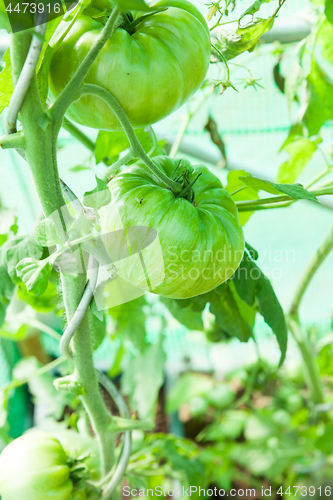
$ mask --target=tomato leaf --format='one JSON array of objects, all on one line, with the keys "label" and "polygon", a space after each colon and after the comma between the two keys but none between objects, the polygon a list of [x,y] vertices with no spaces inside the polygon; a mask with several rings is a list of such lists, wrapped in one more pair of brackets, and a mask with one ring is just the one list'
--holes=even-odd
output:
[{"label": "tomato leaf", "polygon": [[0,0],[0,27],[1,31],[3,29],[10,33],[12,32],[12,29],[9,20],[6,10],[6,5],[4,1],[2,0]]},{"label": "tomato leaf", "polygon": [[262,190],[271,194],[278,194],[283,193],[297,200],[308,200],[313,201],[319,203],[316,197],[312,193],[308,191],[300,184],[279,184],[249,176],[247,177],[240,177],[240,181],[241,180],[247,185],[252,187],[257,190]]},{"label": "tomato leaf", "polygon": [[121,379],[122,385],[122,389],[125,395],[129,396],[133,409],[137,411],[140,418],[147,418],[152,416],[159,391],[164,381],[164,365],[166,357],[163,347],[163,336],[161,335],[158,342],[152,345],[148,345],[142,354],[133,358],[130,362]]},{"label": "tomato leaf", "polygon": [[254,306],[256,301],[258,302],[258,311],[263,317],[265,321],[271,328],[277,339],[281,351],[280,366],[283,362],[286,354],[287,344],[287,328],[284,313],[271,284],[267,277],[263,274],[261,270],[246,251],[240,266],[233,278],[233,282],[240,297],[250,306]]},{"label": "tomato leaf", "polygon": [[245,246],[248,251],[250,255],[253,260],[258,260],[259,256],[259,255],[258,251],[253,248],[248,242],[245,242]]},{"label": "tomato leaf", "polygon": [[[96,142],[95,157],[97,164],[106,159],[111,164],[117,160],[121,152],[125,151],[130,145],[126,135],[123,131],[110,132],[108,131],[99,131]],[[143,127],[135,130],[135,133],[145,151],[148,152],[151,146],[151,140],[148,134]]]},{"label": "tomato leaf", "polygon": [[1,247],[1,251],[4,252],[4,256],[7,268],[8,273],[14,281],[16,275],[16,265],[22,260],[27,257],[35,258],[36,259],[40,259],[42,255],[43,251],[42,247],[38,244],[32,236],[28,236],[23,238],[20,237],[9,240]]},{"label": "tomato leaf", "polygon": [[285,162],[280,166],[277,178],[278,182],[283,183],[294,183],[295,181],[310,161],[317,148],[318,142],[322,141],[320,140],[314,141],[310,139],[296,136],[294,141],[286,143],[283,148],[290,156],[289,160]]},{"label": "tomato leaf", "polygon": [[333,24],[333,4],[332,0],[326,0],[325,3],[325,14],[328,21]]},{"label": "tomato leaf", "polygon": [[34,232],[34,236],[38,244],[43,247],[52,246],[62,242],[61,238],[58,236],[55,223],[50,219],[42,219],[39,223],[35,228]]},{"label": "tomato leaf", "polygon": [[310,136],[317,134],[324,123],[328,120],[333,118],[333,85],[329,77],[324,73],[316,62],[313,62],[310,74],[307,76],[308,89],[310,96],[306,110],[303,117],[303,121],[308,130]]},{"label": "tomato leaf", "polygon": [[56,286],[53,282],[49,281],[46,290],[41,294],[37,296],[32,293],[28,292],[25,284],[22,280],[18,285],[18,297],[26,302],[33,307],[36,311],[41,312],[47,313],[53,311],[56,307],[58,295],[58,291]]},{"label": "tomato leaf", "polygon": [[86,191],[83,197],[83,202],[85,206],[93,208],[97,212],[101,207],[109,204],[111,200],[111,194],[107,186],[107,184],[96,176],[95,177],[97,185],[92,191]]},{"label": "tomato leaf", "polygon": [[201,311],[193,311],[192,306],[186,303],[182,300],[178,300],[162,297],[160,297],[160,301],[166,306],[174,318],[189,329],[192,330],[203,330],[204,326],[203,324],[202,315]]},{"label": "tomato leaf", "polygon": [[11,64],[9,48],[5,53],[3,57],[5,64],[5,68],[1,71],[0,76],[0,115],[6,107],[9,106],[10,102],[13,92],[13,83],[12,81]]},{"label": "tomato leaf", "polygon": [[13,378],[18,381],[23,380],[28,380],[29,391],[33,398],[33,402],[43,408],[44,414],[48,416],[52,416],[56,419],[60,419],[66,405],[70,405],[73,400],[73,396],[67,392],[61,391],[57,391],[53,384],[54,380],[54,376],[50,373],[45,373],[37,378],[33,376],[36,371],[43,366],[35,357],[31,356],[22,359],[16,364],[13,370]]},{"label": "tomato leaf", "polygon": [[48,262],[40,261],[30,258],[25,258],[19,262],[16,266],[16,271],[19,278],[21,278],[26,285],[28,292],[32,293],[35,295],[40,295],[45,292],[48,285],[48,279],[50,275],[52,270],[52,266]]},{"label": "tomato leaf", "polygon": [[[227,179],[227,184],[225,188],[232,196],[234,201],[245,201],[255,199],[259,199],[258,192],[255,188],[249,186],[248,188],[244,189],[244,181],[240,179],[251,175],[243,170],[234,170],[229,173]],[[239,220],[242,225],[245,225],[253,213],[253,211],[247,212],[239,212]],[[236,191],[241,190],[238,192]]]},{"label": "tomato leaf", "polygon": [[246,342],[253,337],[252,329],[254,324],[255,314],[256,312],[254,307],[248,305],[238,293],[232,281],[221,285],[213,291],[209,300],[210,304],[210,312],[215,315],[215,321],[216,325],[215,329],[209,337],[213,340],[220,340],[218,334],[228,338],[233,337],[237,338],[242,342]]},{"label": "tomato leaf", "polygon": [[146,333],[145,322],[146,324],[146,315],[143,308],[147,307],[147,303],[144,297],[139,297],[139,298],[109,309],[109,315],[114,319],[116,331],[121,331],[124,338],[129,340],[135,347],[138,351],[143,352],[147,345],[145,341]]},{"label": "tomato leaf", "polygon": [[275,15],[267,19],[259,19],[243,27],[239,27],[235,32],[223,32],[221,38],[218,40],[217,45],[218,49],[222,52],[226,60],[232,59],[244,52],[253,50],[259,39],[262,35],[271,29],[274,23]]}]

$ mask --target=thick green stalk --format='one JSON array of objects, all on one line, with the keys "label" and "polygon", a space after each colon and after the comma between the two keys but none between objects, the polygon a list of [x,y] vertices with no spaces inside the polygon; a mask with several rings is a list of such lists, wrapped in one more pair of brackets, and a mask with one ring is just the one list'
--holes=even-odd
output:
[{"label": "thick green stalk", "polygon": [[137,138],[128,118],[122,107],[114,96],[109,92],[100,86],[92,84],[84,84],[82,87],[82,93],[96,95],[105,101],[110,107],[122,126],[130,143],[133,154],[134,157],[140,158],[156,177],[167,186],[176,194],[180,193],[182,186],[178,183],[172,180],[158,168],[154,162],[150,159],[143,149],[138,139]]},{"label": "thick green stalk", "polygon": [[[30,85],[23,104],[20,115],[26,142],[25,149],[26,157],[30,167],[36,190],[45,217],[58,213],[63,227],[66,233],[66,222],[70,221],[71,217],[67,210],[65,201],[62,194],[57,166],[56,145],[56,135],[51,121],[47,127],[43,128],[41,118],[46,116],[40,100],[36,77],[34,76]],[[113,463],[114,443],[113,435],[108,432],[111,417],[106,408],[99,390],[97,378],[93,363],[88,315],[86,315],[74,338],[73,347],[76,380],[85,388],[86,392],[81,398],[83,404],[88,414],[99,445],[103,475],[109,471]],[[67,274],[62,274],[62,279],[64,299],[68,322],[71,318],[78,304],[86,284],[86,275],[84,272],[75,276]],[[11,50],[13,78],[15,84],[19,77],[30,45],[31,35],[25,32],[12,35]]]}]

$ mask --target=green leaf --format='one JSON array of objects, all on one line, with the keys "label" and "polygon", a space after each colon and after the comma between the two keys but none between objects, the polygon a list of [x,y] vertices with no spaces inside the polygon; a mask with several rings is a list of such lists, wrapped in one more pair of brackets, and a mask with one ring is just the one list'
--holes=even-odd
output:
[{"label": "green leaf", "polygon": [[316,448],[317,448],[324,453],[324,454],[329,456],[332,455],[333,441],[333,423],[329,423],[326,427],[324,434],[317,439],[315,443]]},{"label": "green leaf", "polygon": [[[117,160],[121,152],[122,152],[130,147],[130,145],[126,135],[123,131],[112,132],[106,131],[99,131],[96,142],[95,154],[96,164],[100,163],[101,161],[106,160],[111,164]],[[135,133],[145,151],[148,152],[151,146],[151,140],[149,135],[144,128],[135,129]]]},{"label": "green leaf", "polygon": [[56,285],[49,280],[46,290],[41,294],[37,296],[27,291],[26,285],[22,281],[18,285],[18,297],[26,302],[33,307],[36,311],[41,312],[47,313],[53,311],[57,305],[58,297],[58,291]]},{"label": "green leaf", "polygon": [[234,440],[240,437],[240,436],[243,431],[248,415],[245,411],[239,410],[228,410],[223,412],[221,416],[218,417],[217,421],[203,429],[200,433],[197,439],[201,441],[222,441],[227,438],[227,439]]},{"label": "green leaf", "polygon": [[160,297],[160,301],[166,306],[174,318],[191,330],[203,330],[204,327],[202,317],[202,313],[197,311],[197,312],[192,310],[191,305],[183,302],[183,300],[179,300],[162,297]]},{"label": "green leaf", "polygon": [[[244,181],[239,179],[245,177],[249,176],[251,175],[243,170],[234,170],[229,173],[227,179],[227,184],[224,188],[231,194],[234,201],[245,201],[259,198],[257,190],[251,187],[242,190],[233,195],[234,192],[244,187]],[[253,213],[253,211],[247,212],[239,212],[239,221],[243,226],[247,222]]]},{"label": "green leaf", "polygon": [[328,21],[333,24],[333,1],[331,0],[326,0],[325,3],[325,14]]},{"label": "green leaf", "polygon": [[48,279],[50,275],[52,270],[52,266],[48,262],[40,261],[30,258],[25,258],[19,262],[16,266],[16,270],[17,274],[23,281],[26,285],[28,292],[29,292],[35,295],[40,295],[45,292],[48,285]]},{"label": "green leaf", "polygon": [[156,344],[147,346],[144,352],[130,361],[129,365],[125,371],[122,378],[122,387],[124,394],[130,397],[131,403],[141,419],[152,417],[156,404],[159,391],[164,381],[164,365],[166,357],[162,344],[163,340],[162,334]]},{"label": "green leaf", "polygon": [[70,168],[69,171],[74,172],[78,172],[86,170],[90,170],[90,168],[86,166],[81,165],[77,165],[77,166]]},{"label": "green leaf", "polygon": [[240,177],[240,181],[241,180],[247,185],[252,187],[257,190],[262,190],[269,193],[274,194],[278,194],[283,193],[297,200],[308,200],[318,202],[317,198],[312,193],[308,191],[300,184],[279,184],[249,176],[247,177]]},{"label": "green leaf", "polygon": [[239,19],[240,20],[241,20],[247,15],[249,15],[254,16],[260,9],[263,3],[267,3],[271,0],[255,0],[255,1],[250,7],[245,10]]},{"label": "green leaf", "polygon": [[83,198],[83,202],[85,206],[93,208],[97,212],[101,207],[109,204],[111,200],[111,194],[107,186],[107,184],[96,176],[95,177],[97,185],[92,191],[86,191]]},{"label": "green leaf", "polygon": [[258,260],[259,256],[259,255],[258,251],[253,248],[248,242],[245,242],[245,247],[248,251],[250,255],[253,260]]},{"label": "green leaf", "polygon": [[294,183],[304,169],[312,158],[313,155],[317,148],[317,142],[306,138],[300,137],[291,142],[287,143],[283,148],[290,156],[289,160],[284,163],[280,166],[277,178],[278,182],[283,183]]},{"label": "green leaf", "polygon": [[1,207],[0,208],[0,246],[4,244],[7,240],[10,233],[15,235],[17,231],[17,218],[14,211]]},{"label": "green leaf", "polygon": [[313,62],[310,73],[307,78],[308,86],[308,90],[310,94],[308,105],[304,114],[303,121],[308,130],[310,136],[317,134],[324,123],[328,120],[333,118],[333,86],[331,81],[328,76],[324,73],[316,62]]},{"label": "green leaf", "polygon": [[15,366],[13,370],[13,379],[19,381],[24,380],[28,380],[28,385],[29,391],[33,397],[33,402],[43,408],[43,410],[47,416],[53,416],[56,420],[60,419],[66,406],[69,405],[73,398],[70,394],[62,391],[57,391],[53,384],[54,378],[51,373],[46,373],[38,377],[34,377],[35,372],[43,365],[34,357],[32,356],[21,359]]},{"label": "green leaf", "polygon": [[109,309],[109,314],[115,321],[115,330],[121,332],[123,336],[131,342],[139,351],[143,352],[147,345],[145,341],[146,333],[146,315],[143,309],[148,306],[145,297],[139,297],[139,298]]},{"label": "green leaf", "polygon": [[54,222],[50,219],[42,219],[35,228],[34,232],[34,236],[38,244],[43,247],[52,246],[63,242],[59,236],[58,237],[56,226]]},{"label": "green leaf", "polygon": [[258,304],[258,311],[263,317],[265,321],[271,328],[277,339],[281,351],[280,366],[283,362],[286,354],[288,336],[284,313],[282,308],[277,298],[270,282],[247,252],[245,252],[240,266],[233,277],[233,282],[239,295],[249,306],[253,306],[257,300]]},{"label": "green leaf", "polygon": [[16,276],[16,265],[22,260],[27,257],[35,258],[37,260],[41,258],[43,251],[42,247],[38,244],[32,236],[28,236],[23,238],[20,237],[9,240],[0,248],[4,252],[8,273],[13,280]]},{"label": "green leaf", "polygon": [[[2,0],[0,0],[0,30],[4,29],[5,30],[9,33],[13,32],[12,31],[8,16],[6,10],[6,5],[4,1]],[[0,87],[1,89],[1,84]]]},{"label": "green leaf", "polygon": [[180,377],[173,386],[167,396],[166,410],[168,413],[172,413],[178,410],[183,405],[189,402],[195,396],[203,395],[212,388],[213,382],[211,378],[194,373],[189,372]]},{"label": "green leaf", "polygon": [[[321,49],[321,57],[327,59],[332,65],[333,61],[333,48],[332,46],[333,28],[332,24],[326,20],[320,27],[317,32],[316,37],[316,53],[319,52],[318,48]],[[330,7],[333,13],[333,4],[332,0],[330,0]]]},{"label": "green leaf", "polygon": [[224,32],[218,42],[217,46],[227,60],[232,59],[244,52],[253,50],[258,41],[262,35],[271,29],[274,23],[275,16],[274,15],[267,19],[259,19],[244,27],[239,27],[235,32]]},{"label": "green leaf", "polygon": [[[9,49],[4,53],[3,59],[5,63],[5,68],[1,71],[0,76],[0,115],[7,106],[8,108],[13,92],[13,84],[12,80],[11,65],[10,54]],[[1,13],[0,15],[0,23],[1,21]]]},{"label": "green leaf", "polygon": [[[216,324],[215,335],[220,331],[225,337],[236,337],[242,342],[247,342],[253,335],[252,330],[255,317],[255,309],[240,297],[236,290],[232,281],[221,285],[215,289],[209,298],[210,306],[210,312],[215,315],[216,320],[215,321]],[[213,335],[210,335],[211,340],[215,340]],[[219,340],[218,336],[216,340]]]},{"label": "green leaf", "polygon": [[4,320],[7,305],[8,305],[13,295],[15,287],[14,281],[17,279],[15,268],[18,262],[29,255],[36,256],[36,258],[40,258],[42,254],[42,248],[38,246],[32,237],[20,238],[15,237],[5,242],[0,249],[0,327]]}]

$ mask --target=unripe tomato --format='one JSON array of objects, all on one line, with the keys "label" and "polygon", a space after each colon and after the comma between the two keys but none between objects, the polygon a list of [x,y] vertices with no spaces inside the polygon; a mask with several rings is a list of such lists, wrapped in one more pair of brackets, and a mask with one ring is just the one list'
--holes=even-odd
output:
[{"label": "unripe tomato", "polygon": [[35,432],[21,436],[8,445],[0,455],[0,493],[2,500],[70,500],[73,488],[73,484],[69,477],[70,475],[70,469],[67,463],[67,456],[59,441],[45,433]]},{"label": "unripe tomato", "polygon": [[[133,127],[142,127],[156,122],[167,116],[184,104],[203,82],[209,65],[211,46],[209,31],[205,19],[195,6],[186,0],[162,0],[152,4],[156,9],[167,7],[165,11],[157,13],[144,19],[130,32],[124,27],[118,27],[106,44],[86,77],[85,82],[98,85],[109,91],[117,99],[124,109]],[[103,16],[93,19],[83,13],[73,26],[53,56],[50,69],[50,88],[55,96],[59,95],[71,78],[98,37],[103,26]],[[69,108],[67,116],[80,124],[100,129],[111,130],[120,130],[121,126],[108,105],[98,97],[91,95],[84,95]],[[129,14],[136,20],[142,13],[134,12]]]},{"label": "unripe tomato", "polygon": [[189,172],[188,179],[190,183],[201,173],[193,187],[192,200],[176,196],[149,171],[147,167],[140,162],[129,167],[110,180],[111,202],[108,206],[100,208],[100,222],[105,247],[118,272],[119,276],[135,286],[154,293],[173,298],[187,298],[202,294],[215,288],[232,276],[241,261],[244,249],[244,240],[242,228],[238,220],[236,206],[228,192],[224,190],[220,180],[204,165],[192,167],[187,160],[177,160],[161,156],[153,158],[155,163],[165,174],[171,177],[176,168],[184,173]]}]

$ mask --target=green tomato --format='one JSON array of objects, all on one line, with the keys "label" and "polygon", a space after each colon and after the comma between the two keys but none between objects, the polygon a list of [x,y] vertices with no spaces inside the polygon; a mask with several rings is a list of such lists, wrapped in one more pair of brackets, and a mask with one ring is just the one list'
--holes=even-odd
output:
[{"label": "green tomato", "polygon": [[[125,29],[118,27],[103,49],[86,77],[85,82],[98,85],[109,91],[121,104],[133,127],[142,127],[156,122],[167,116],[184,104],[203,82],[209,65],[211,45],[209,32],[205,19],[197,9],[187,0],[161,0],[153,5],[157,8],[168,7],[165,11],[157,13],[142,20],[131,34]],[[103,26],[103,17],[93,19],[83,14],[75,23],[53,56],[50,69],[50,87],[54,96],[58,96],[69,81],[98,37]],[[122,129],[119,122],[107,104],[96,96],[84,95],[69,108],[67,116],[80,124],[100,129],[111,130]],[[143,13],[133,12],[134,21]]]},{"label": "green tomato", "polygon": [[208,409],[208,402],[206,398],[201,396],[197,396],[193,398],[192,398],[189,403],[189,411],[192,417],[197,418],[202,416],[206,414]]},{"label": "green tomato", "polygon": [[221,383],[213,387],[206,395],[208,402],[214,407],[218,409],[222,409],[227,407],[233,402],[235,398],[235,393],[227,384]]},{"label": "green tomato", "polygon": [[22,436],[15,440],[6,447],[0,456],[0,493],[2,500],[70,500],[73,488],[73,484],[69,477],[70,475],[70,469],[67,463],[67,456],[59,441],[45,433],[38,432],[33,432]]},{"label": "green tomato", "polygon": [[177,197],[168,189],[140,162],[132,165],[117,175],[110,181],[111,203],[99,211],[104,245],[120,277],[137,287],[163,296],[181,299],[192,297],[205,293],[215,288],[232,276],[239,265],[244,251],[244,240],[242,228],[238,220],[236,206],[228,192],[224,190],[220,180],[203,165],[192,167],[187,160],[176,160],[161,156],[153,158],[155,163],[167,176],[171,177],[176,167],[183,172],[191,172],[188,178],[190,182],[200,175],[193,187],[192,202],[184,198]]}]

